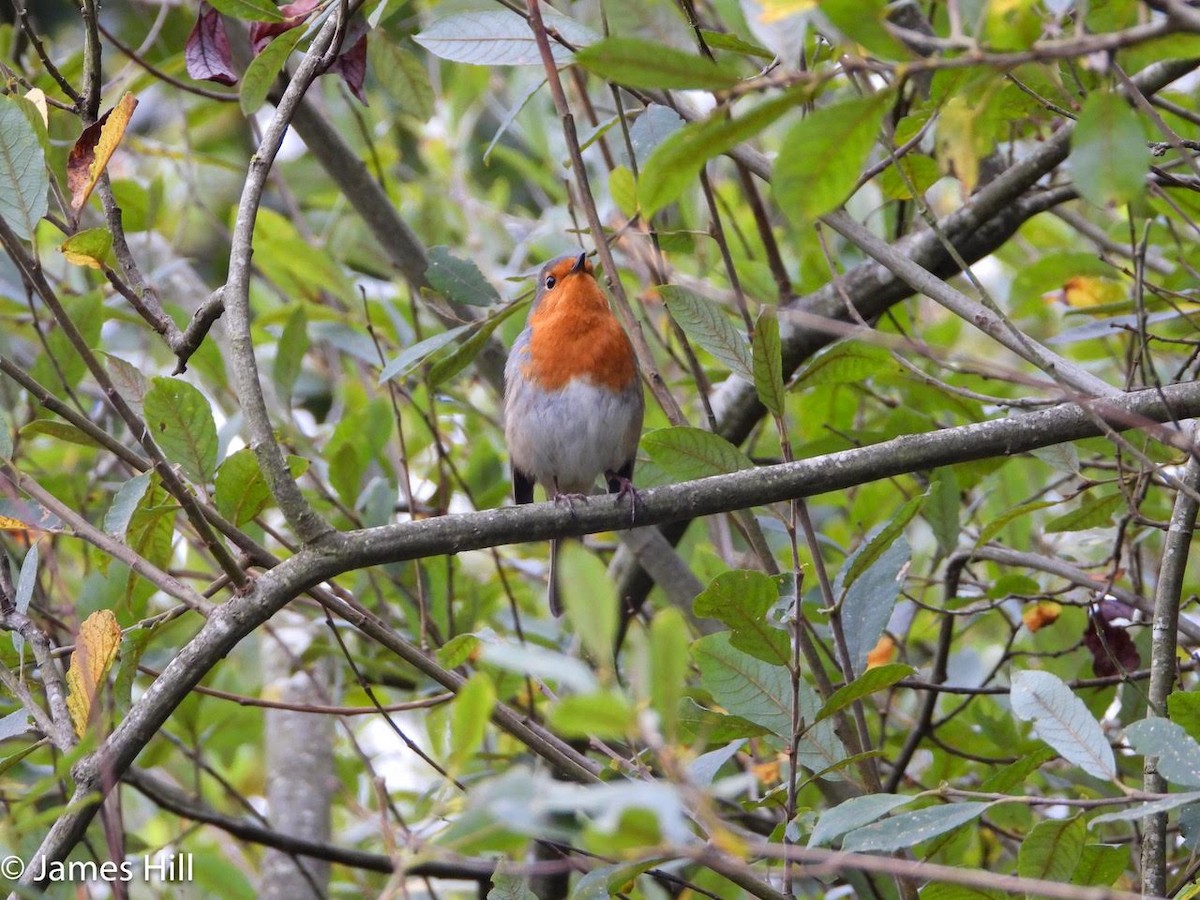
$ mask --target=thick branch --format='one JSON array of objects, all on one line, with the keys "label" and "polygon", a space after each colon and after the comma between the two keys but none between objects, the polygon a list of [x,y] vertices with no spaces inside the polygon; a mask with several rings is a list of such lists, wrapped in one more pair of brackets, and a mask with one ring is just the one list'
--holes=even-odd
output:
[{"label": "thick branch", "polygon": [[[258,578],[250,592],[232,598],[213,613],[197,635],[173,658],[99,750],[77,766],[74,802],[50,830],[38,852],[38,858],[63,859],[77,843],[95,811],[95,799],[114,778],[120,776],[197,682],[246,635],[299,593],[344,572],[368,566],[502,545],[630,527],[627,504],[598,500],[569,510],[547,503],[402,523],[346,533],[327,547],[305,549]],[[748,470],[645,491],[639,497],[638,525],[657,524],[836,491],[884,478],[979,459],[1013,454],[1101,434],[1098,418],[1117,431],[1200,416],[1200,382],[1132,393],[1113,401],[1091,401],[1088,408],[1069,403],[1045,411],[910,436],[811,459]],[[498,704],[492,720],[557,765],[571,778],[596,780],[600,768],[506,705]],[[353,613],[352,623],[380,639],[446,688],[457,690],[465,680],[461,674],[443,669],[430,656],[364,613]],[[1178,438],[1190,446],[1190,438],[1158,428]],[[31,862],[29,872],[42,870]]]}]

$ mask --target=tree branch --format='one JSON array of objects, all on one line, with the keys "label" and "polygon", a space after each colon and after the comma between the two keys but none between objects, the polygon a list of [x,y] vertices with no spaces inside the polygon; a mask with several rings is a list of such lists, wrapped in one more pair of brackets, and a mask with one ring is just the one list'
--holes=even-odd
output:
[{"label": "tree branch", "polygon": [[[101,749],[76,766],[74,800],[44,838],[36,859],[62,860],[83,835],[99,797],[114,776],[120,776],[196,683],[243,638],[298,594],[341,573],[368,566],[502,545],[631,527],[625,504],[596,501],[567,510],[551,502],[401,523],[346,533],[335,546],[307,547],[257,579],[250,590],[217,607],[196,636],[184,646],[132,707]],[[1112,429],[1121,430],[1200,416],[1200,383],[1194,382],[1132,393],[1115,400],[1061,405],[1049,410],[921,434],[796,462],[757,468],[644,491],[640,495],[638,525],[659,524],[841,490],[870,481],[951,464],[1016,453],[1102,434],[1097,418]],[[575,779],[597,780],[602,769],[506,705],[498,703],[492,720]],[[349,608],[349,620],[450,690],[457,691],[466,678],[439,666],[433,658],[365,612]],[[44,871],[30,862],[27,872]]]}]

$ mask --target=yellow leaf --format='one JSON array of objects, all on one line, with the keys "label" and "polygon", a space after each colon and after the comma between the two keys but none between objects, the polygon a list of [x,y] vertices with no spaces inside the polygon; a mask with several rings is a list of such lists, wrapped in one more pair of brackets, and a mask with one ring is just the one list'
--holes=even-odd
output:
[{"label": "yellow leaf", "polygon": [[1125,285],[1118,281],[1102,277],[1080,275],[1070,278],[1063,284],[1061,296],[1066,305],[1076,308],[1085,308],[1113,303],[1128,299],[1129,293]]},{"label": "yellow leaf", "polygon": [[72,195],[71,208],[76,211],[80,210],[89,197],[122,138],[138,101],[127,91],[116,106],[83,132],[70,152],[68,160],[68,186]]},{"label": "yellow leaf", "polygon": [[115,616],[110,610],[102,609],[93,613],[82,623],[70,661],[70,667],[67,673],[67,705],[77,734],[82,736],[86,729],[99,687],[116,655],[121,641],[121,632]]},{"label": "yellow leaf", "polygon": [[112,234],[103,228],[94,228],[79,232],[69,238],[59,247],[67,261],[75,265],[85,266],[100,270],[104,268],[105,262],[112,250]]},{"label": "yellow leaf", "polygon": [[1042,628],[1055,622],[1060,616],[1062,609],[1060,604],[1053,601],[1043,600],[1025,607],[1021,616],[1026,626],[1031,632],[1035,632]]},{"label": "yellow leaf", "polygon": [[818,0],[762,0],[762,11],[759,19],[765,24],[772,23],[796,14],[811,11],[819,5]]},{"label": "yellow leaf", "polygon": [[32,103],[36,107],[40,113],[44,123],[48,128],[48,107],[45,92],[38,88],[34,88],[25,93],[25,99]]},{"label": "yellow leaf", "polygon": [[955,95],[946,102],[939,116],[936,128],[935,147],[936,156],[943,170],[952,173],[960,181],[964,195],[969,195],[977,185],[979,175],[980,159],[986,151],[986,140],[978,133],[977,124],[983,106],[973,107],[967,96]]},{"label": "yellow leaf", "polygon": [[892,662],[897,656],[895,640],[891,636],[884,634],[880,638],[875,646],[867,655],[867,669]]}]

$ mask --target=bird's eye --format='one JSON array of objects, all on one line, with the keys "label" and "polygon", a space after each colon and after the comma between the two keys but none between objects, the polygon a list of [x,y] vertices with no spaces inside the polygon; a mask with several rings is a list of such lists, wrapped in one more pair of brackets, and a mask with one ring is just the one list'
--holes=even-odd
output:
[{"label": "bird's eye", "polygon": [[547,275],[544,285],[546,290],[551,290],[555,287],[556,283],[556,279],[554,275]]}]

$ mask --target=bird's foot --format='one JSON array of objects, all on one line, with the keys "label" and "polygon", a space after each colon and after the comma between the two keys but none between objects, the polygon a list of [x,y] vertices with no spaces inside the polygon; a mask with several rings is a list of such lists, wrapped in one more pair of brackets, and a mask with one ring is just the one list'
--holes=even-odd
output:
[{"label": "bird's foot", "polygon": [[609,471],[605,473],[605,478],[611,483],[615,483],[618,487],[616,494],[616,499],[619,504],[624,497],[629,497],[631,510],[630,515],[630,525],[635,525],[637,505],[641,496],[629,478]]},{"label": "bird's foot", "polygon": [[580,502],[586,504],[588,500],[588,495],[581,493],[575,493],[559,492],[554,494],[553,501],[556,506],[565,504],[574,515],[575,509],[575,503]]}]

